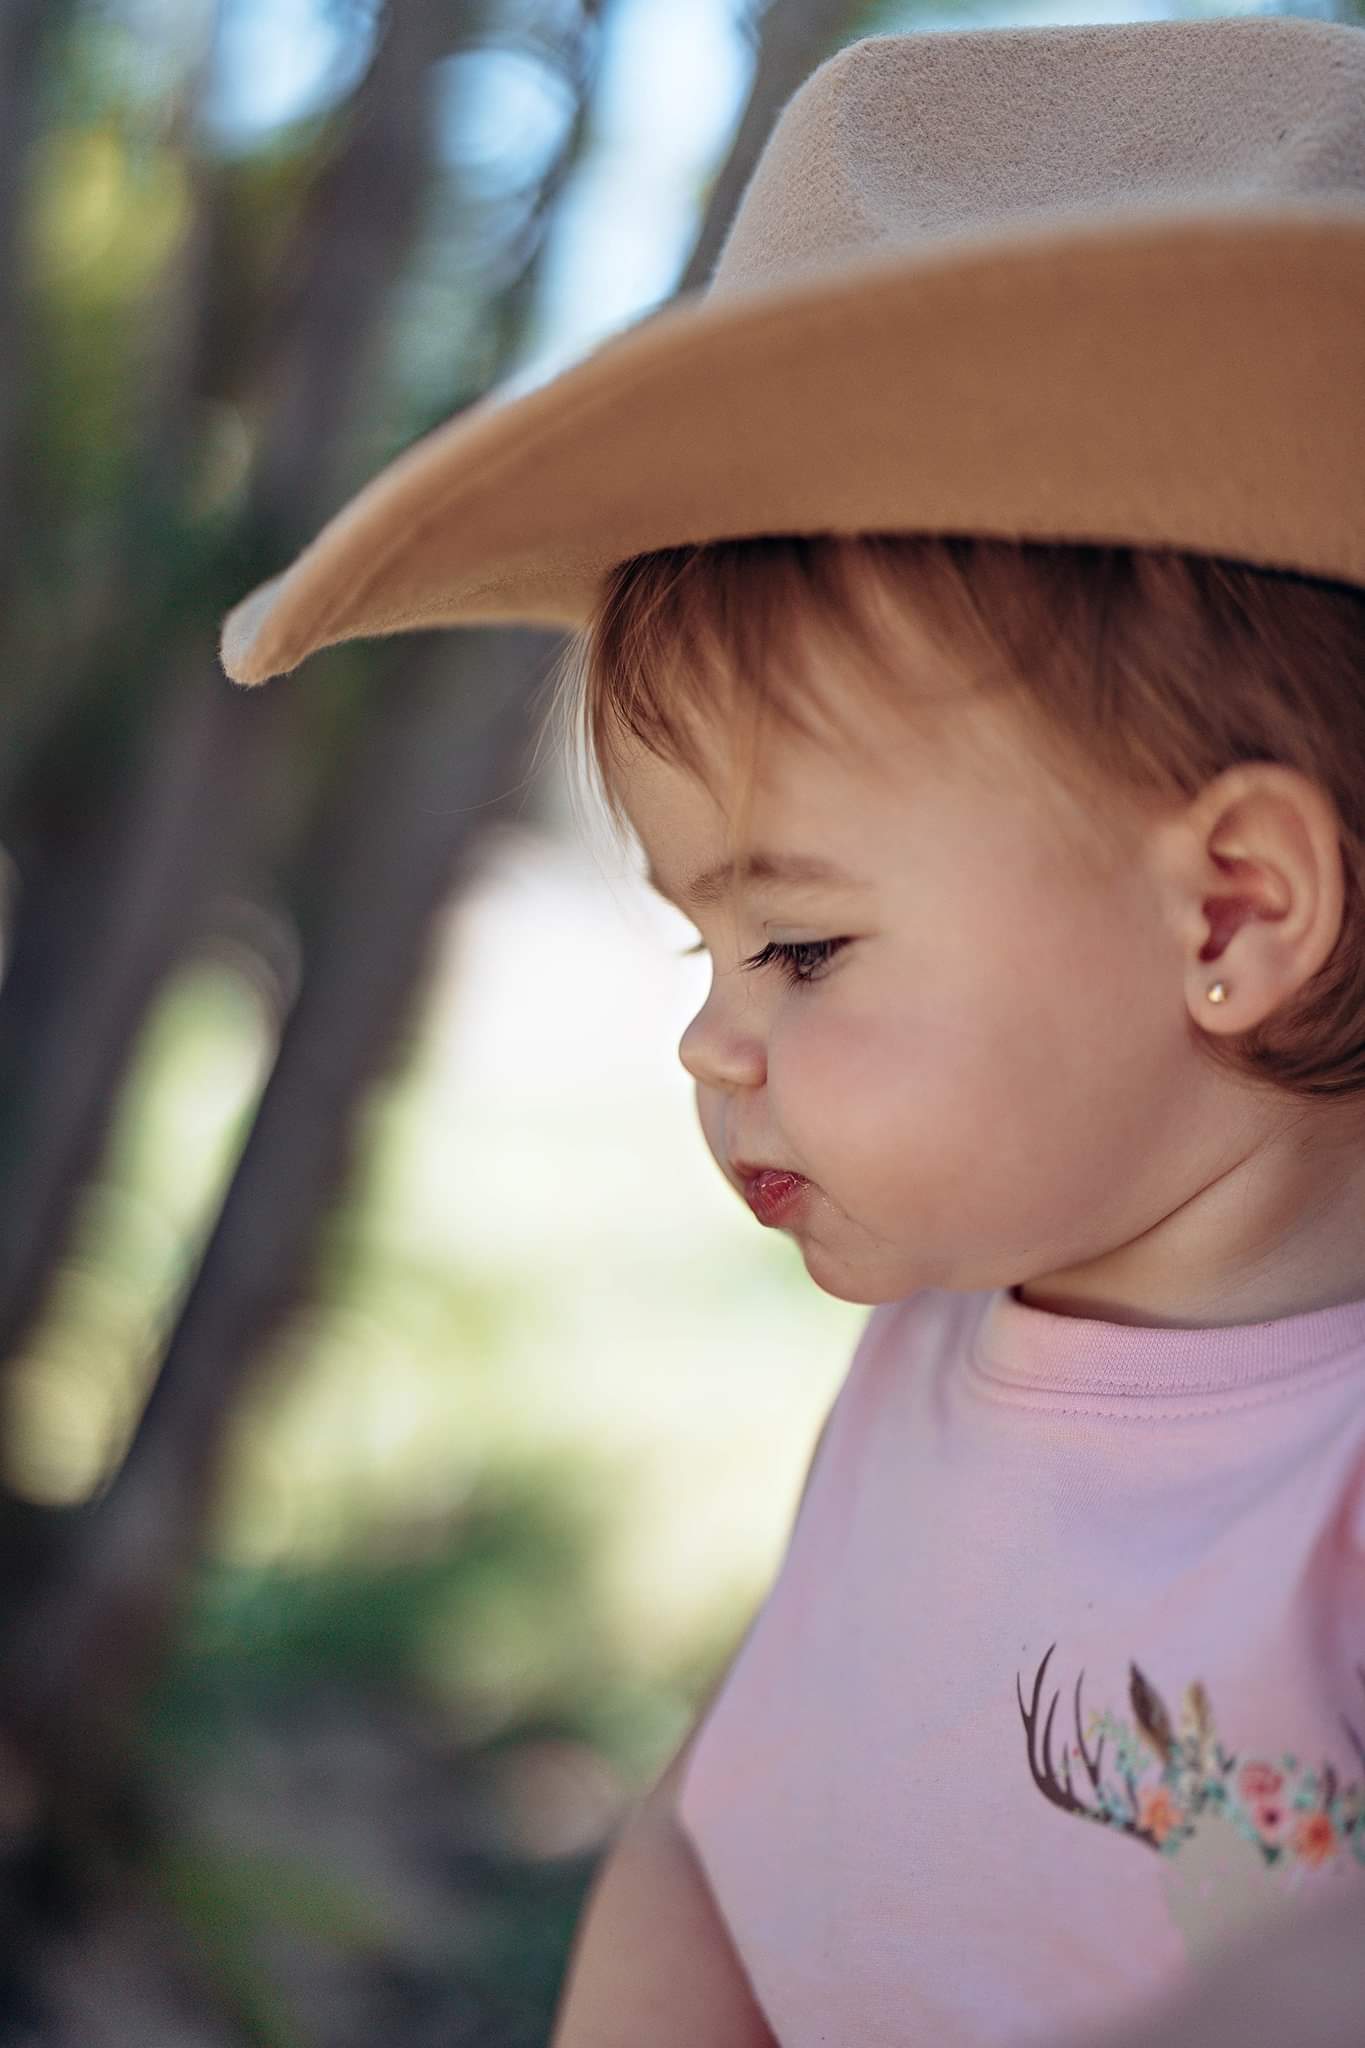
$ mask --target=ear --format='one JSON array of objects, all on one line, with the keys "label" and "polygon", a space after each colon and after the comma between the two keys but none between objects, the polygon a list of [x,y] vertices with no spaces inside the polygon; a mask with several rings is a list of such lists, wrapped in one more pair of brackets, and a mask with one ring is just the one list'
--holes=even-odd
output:
[{"label": "ear", "polygon": [[[1184,993],[1190,1014],[1205,1031],[1231,1036],[1245,1032],[1286,1004],[1327,962],[1340,934],[1346,890],[1336,807],[1321,786],[1297,770],[1270,761],[1239,764],[1214,778],[1166,829],[1162,853],[1168,899],[1185,958]],[[1207,989],[1219,979],[1227,985],[1227,1000],[1210,1004]]]}]

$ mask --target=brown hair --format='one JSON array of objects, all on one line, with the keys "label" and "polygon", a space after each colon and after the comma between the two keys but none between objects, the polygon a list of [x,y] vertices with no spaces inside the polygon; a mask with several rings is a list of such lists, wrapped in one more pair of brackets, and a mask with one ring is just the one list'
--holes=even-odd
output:
[{"label": "brown hair", "polygon": [[1322,787],[1337,809],[1346,882],[1342,933],[1327,964],[1277,1013],[1235,1040],[1196,1033],[1213,1061],[1306,1099],[1365,1095],[1365,590],[1349,584],[1222,558],[1116,545],[1054,545],[970,536],[871,533],[751,536],[634,555],[610,571],[593,614],[557,663],[551,712],[569,723],[569,755],[586,767],[615,826],[626,829],[614,740],[631,734],[661,758],[705,777],[698,732],[719,721],[735,761],[742,809],[769,717],[811,736],[828,730],[814,685],[813,646],[837,646],[841,665],[911,719],[947,701],[906,684],[905,623],[912,622],[970,687],[1010,693],[1024,709],[1040,758],[1082,802],[1102,842],[1104,812],[1094,799],[1105,786],[1139,798],[1190,799],[1219,772],[1242,761],[1271,760],[1299,769]]}]

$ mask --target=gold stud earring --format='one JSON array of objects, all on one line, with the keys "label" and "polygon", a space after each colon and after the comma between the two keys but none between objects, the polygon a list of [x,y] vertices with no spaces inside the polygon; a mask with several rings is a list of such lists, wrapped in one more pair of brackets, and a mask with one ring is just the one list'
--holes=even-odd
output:
[{"label": "gold stud earring", "polygon": [[1209,987],[1206,992],[1208,1000],[1218,1004],[1227,1000],[1228,992],[1227,985],[1220,979]]}]

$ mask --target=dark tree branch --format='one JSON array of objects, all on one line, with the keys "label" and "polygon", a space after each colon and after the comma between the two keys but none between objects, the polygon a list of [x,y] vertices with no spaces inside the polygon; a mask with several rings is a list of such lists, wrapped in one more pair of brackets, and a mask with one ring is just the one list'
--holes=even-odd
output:
[{"label": "dark tree branch", "polygon": [[[106,716],[121,735],[134,720],[137,751],[92,808],[90,763],[71,801],[44,796],[12,843],[22,879],[12,954],[0,993],[0,1360],[12,1356],[44,1305],[84,1180],[101,1152],[110,1111],[142,1018],[166,973],[189,941],[209,893],[228,879],[244,854],[253,824],[253,792],[301,708],[283,691],[254,700],[225,684],[217,663],[215,601],[246,570],[300,544],[317,518],[319,501],[367,409],[367,383],[395,278],[406,258],[428,172],[431,138],[414,115],[414,83],[450,34],[449,16],[424,0],[395,0],[365,85],[362,112],[346,126],[299,234],[298,257],[321,277],[333,266],[346,279],[346,301],[283,323],[237,550],[197,566],[198,589],[168,592],[177,616],[195,613],[170,636],[154,605],[131,609],[121,625],[103,616]],[[153,554],[127,562],[127,587],[165,575]],[[173,378],[178,414],[189,406],[194,380],[183,372]],[[380,184],[373,161],[392,150],[392,167]],[[53,772],[70,774],[60,752]]]}]

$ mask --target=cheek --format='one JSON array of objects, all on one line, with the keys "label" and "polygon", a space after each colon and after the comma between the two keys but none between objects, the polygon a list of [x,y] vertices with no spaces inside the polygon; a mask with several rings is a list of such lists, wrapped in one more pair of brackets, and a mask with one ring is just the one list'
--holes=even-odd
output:
[{"label": "cheek", "polygon": [[790,1136],[813,1178],[825,1180],[833,1197],[874,1209],[956,1136],[960,1139],[980,1084],[976,1051],[953,1011],[905,998],[879,1000],[861,993],[858,999],[812,1005],[769,1043],[768,1083],[776,1125]]},{"label": "cheek", "polygon": [[[983,953],[956,979],[945,975],[932,990],[900,988],[885,998],[814,1005],[770,1046],[768,1079],[776,1127],[789,1136],[809,1171],[843,1207],[869,1217],[925,1204],[941,1221],[948,1204],[964,1223],[1000,1203],[1010,1211],[1027,1189],[1044,1202],[1050,1176],[1084,1186],[1091,1153],[1112,1159],[1111,1144],[1137,1137],[1130,1123],[1151,1082],[1149,1026],[1131,989],[1116,1018],[1115,991],[1071,955],[1068,969],[1036,953],[986,972]],[[1135,1083],[1133,1090],[1115,1088],[1115,1066]]]},{"label": "cheek", "polygon": [[1020,1217],[1106,1200],[1115,1158],[1139,1158],[1183,1097],[1182,1069],[1188,1060],[1178,975],[1173,985],[1168,941],[1136,887],[1085,891],[1025,859],[964,847],[953,888],[944,880],[933,921],[906,919],[908,936],[870,942],[847,972],[785,1004],[769,1044],[768,1079],[776,1125],[836,1202],[865,1220],[906,1213],[941,1231],[948,1216],[1013,1235]]}]

